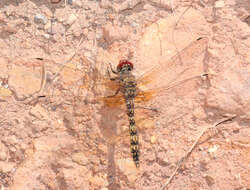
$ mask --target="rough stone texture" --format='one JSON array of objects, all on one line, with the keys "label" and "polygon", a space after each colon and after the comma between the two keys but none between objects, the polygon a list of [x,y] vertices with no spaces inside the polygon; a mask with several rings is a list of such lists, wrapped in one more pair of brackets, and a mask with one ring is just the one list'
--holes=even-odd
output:
[{"label": "rough stone texture", "polygon": [[[249,13],[250,8],[248,0],[191,1],[172,1],[164,0],[137,1],[133,0],[71,1],[21,1],[1,0],[0,5],[0,181],[0,189],[13,190],[49,189],[54,190],[94,190],[141,189],[145,190],[160,189],[173,173],[178,162],[187,152],[203,130],[224,118],[236,115],[233,120],[221,124],[207,131],[178,171],[166,190],[223,189],[250,189],[249,169],[250,155],[250,61],[249,46],[250,42]],[[130,155],[127,117],[124,106],[115,107],[123,103],[123,99],[117,99],[116,103],[107,100],[103,106],[104,95],[112,95],[118,86],[99,76],[106,73],[109,62],[115,69],[120,59],[129,59],[134,65],[139,87],[153,97],[146,96],[150,101],[141,100],[136,103],[136,119],[140,140],[140,168],[136,169]],[[201,36],[204,43],[195,48],[181,51]],[[43,15],[47,22],[42,26],[34,22],[35,15]],[[160,66],[161,70],[144,78],[146,75]]]}]

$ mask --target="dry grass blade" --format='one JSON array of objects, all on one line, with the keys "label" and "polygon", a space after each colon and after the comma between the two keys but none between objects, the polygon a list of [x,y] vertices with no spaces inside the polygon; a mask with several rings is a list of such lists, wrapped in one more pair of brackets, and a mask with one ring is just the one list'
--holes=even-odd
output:
[{"label": "dry grass blade", "polygon": [[168,186],[175,176],[180,168],[183,164],[185,160],[189,157],[192,152],[197,145],[202,136],[210,129],[216,128],[219,125],[225,122],[233,120],[236,116],[234,116],[236,115],[232,116],[228,118],[223,119],[217,122],[211,126],[208,126],[203,129],[200,134],[196,139],[196,140],[192,145],[190,148],[183,157],[179,160],[177,165],[174,171],[170,177],[167,181],[160,189],[160,190],[164,190]]},{"label": "dry grass blade", "polygon": [[56,78],[56,76],[57,78],[59,74],[63,69],[66,63],[70,61],[76,56],[77,52],[78,52],[83,40],[83,38],[82,36],[73,54],[68,60],[63,63],[61,67],[56,74],[55,74],[53,79],[52,80],[53,82]]}]

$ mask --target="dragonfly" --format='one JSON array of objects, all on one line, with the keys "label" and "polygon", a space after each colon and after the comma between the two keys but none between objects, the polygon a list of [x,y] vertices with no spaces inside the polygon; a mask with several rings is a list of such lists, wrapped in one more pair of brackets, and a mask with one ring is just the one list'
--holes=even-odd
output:
[{"label": "dragonfly", "polygon": [[[123,106],[125,105],[128,122],[130,138],[130,151],[136,167],[140,167],[140,159],[139,140],[137,128],[137,124],[135,118],[136,107],[141,107],[138,105],[143,105],[154,100],[157,97],[164,96],[172,89],[181,89],[184,84],[190,84],[187,82],[199,80],[206,75],[204,71],[203,64],[194,60],[205,51],[207,47],[208,39],[203,37],[192,42],[186,47],[166,62],[161,62],[157,65],[153,66],[150,70],[143,73],[137,77],[132,73],[136,69],[135,65],[132,61],[124,59],[119,61],[115,70],[110,63],[107,67],[105,75],[95,68],[90,70],[88,69],[83,73],[82,82],[80,89],[83,89],[87,91],[94,91],[94,102],[101,102],[105,108],[110,109]],[[63,78],[68,74],[61,72]],[[64,71],[65,72],[69,71],[67,67]],[[76,96],[80,96],[79,92]]]}]

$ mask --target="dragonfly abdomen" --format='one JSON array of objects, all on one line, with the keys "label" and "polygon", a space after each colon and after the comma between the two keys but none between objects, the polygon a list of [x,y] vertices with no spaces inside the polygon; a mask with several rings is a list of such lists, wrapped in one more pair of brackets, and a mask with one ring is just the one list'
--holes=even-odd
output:
[{"label": "dragonfly abdomen", "polygon": [[139,141],[136,127],[135,123],[134,114],[134,100],[136,93],[136,82],[128,77],[126,82],[124,86],[124,96],[126,101],[127,113],[129,120],[130,141],[130,150],[132,154],[133,159],[135,163],[136,167],[139,167]]},{"label": "dragonfly abdomen", "polygon": [[126,100],[127,110],[127,114],[129,119],[129,123],[130,141],[130,148],[134,162],[135,162],[136,167],[139,167],[139,141],[136,127],[134,117],[134,103],[133,99],[128,99]]}]

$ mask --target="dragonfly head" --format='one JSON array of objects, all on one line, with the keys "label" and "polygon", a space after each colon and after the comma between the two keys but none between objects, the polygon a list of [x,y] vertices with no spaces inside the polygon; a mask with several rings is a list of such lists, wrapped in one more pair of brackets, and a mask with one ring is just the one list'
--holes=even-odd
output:
[{"label": "dragonfly head", "polygon": [[117,70],[118,72],[125,71],[132,71],[133,69],[133,64],[127,60],[120,60],[119,64],[117,66]]}]

